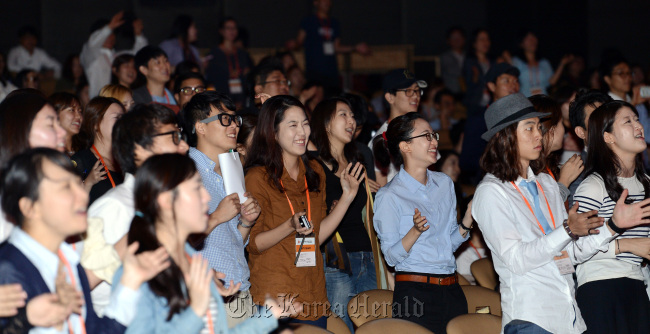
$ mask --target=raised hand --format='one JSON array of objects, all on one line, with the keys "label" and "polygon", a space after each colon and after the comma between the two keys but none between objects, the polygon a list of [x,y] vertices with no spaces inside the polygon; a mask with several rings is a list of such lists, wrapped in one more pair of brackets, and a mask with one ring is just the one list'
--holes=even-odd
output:
[{"label": "raised hand", "polygon": [[271,97],[269,94],[265,93],[260,93],[255,95],[255,98],[259,98],[262,104]]},{"label": "raised hand", "polygon": [[84,185],[88,191],[97,183],[102,180],[106,179],[106,171],[100,161],[101,160],[97,160],[88,174],[84,181]]},{"label": "raised hand", "polygon": [[0,317],[8,317],[16,315],[18,312],[18,308],[25,306],[25,301],[27,297],[27,293],[23,290],[21,284],[7,284],[5,285],[0,285]]},{"label": "raised hand", "polygon": [[[241,209],[241,219],[249,223],[254,223],[257,219],[261,212],[261,208],[258,203],[256,199],[250,195],[247,191],[244,195],[248,199],[242,204]],[[251,224],[246,224],[249,225]]]},{"label": "raised hand", "polygon": [[230,280],[230,283],[228,288],[227,289],[223,283],[222,283],[221,279],[225,278],[227,276],[223,273],[215,271],[214,279],[215,285],[216,283],[217,290],[221,296],[226,297],[232,296],[233,295],[238,292],[241,286],[241,281],[240,283],[234,284],[234,280]]},{"label": "raised hand", "polygon": [[628,195],[628,190],[624,189],[614,208],[612,218],[616,226],[620,228],[629,228],[644,224],[650,223],[650,219],[646,218],[650,215],[650,198],[644,200],[633,204],[625,204],[625,200]]},{"label": "raised hand", "polygon": [[120,11],[113,16],[108,24],[109,28],[112,30],[113,30],[122,25],[124,22],[123,15],[124,17],[124,11]]},{"label": "raised hand", "polygon": [[71,309],[61,304],[57,295],[55,294],[48,293],[46,294],[42,294],[31,299],[27,305],[26,311],[28,322],[35,327],[55,327],[60,330],[63,326],[63,322],[69,317],[72,312]]},{"label": "raised hand", "polygon": [[185,277],[190,299],[190,306],[199,317],[203,317],[205,315],[209,305],[210,293],[210,283],[214,276],[213,270],[209,268],[208,261],[202,258],[199,254],[194,254],[192,258],[190,266],[190,273]]},{"label": "raised hand", "polygon": [[377,182],[371,179],[367,178],[366,177],[366,182],[367,182],[371,192],[374,193],[376,193],[381,187],[381,185]]},{"label": "raised hand", "polygon": [[560,175],[558,181],[564,185],[568,188],[573,181],[581,174],[584,169],[584,164],[581,158],[578,154],[574,154],[571,158],[568,159],[562,167],[560,171]]},{"label": "raised hand", "polygon": [[567,223],[571,232],[578,236],[584,236],[592,234],[600,234],[598,228],[604,224],[604,219],[600,217],[597,217],[597,210],[592,210],[587,212],[581,213],[577,213],[577,211],[580,203],[576,202],[573,207],[569,211],[568,219]]},{"label": "raised hand", "polygon": [[265,306],[273,315],[277,319],[293,316],[299,314],[303,308],[303,304],[298,302],[292,302],[293,299],[289,300],[285,298],[272,299],[267,293],[265,302]]},{"label": "raised hand", "polygon": [[146,251],[139,254],[135,255],[139,245],[137,241],[128,246],[123,262],[124,272],[120,284],[133,290],[138,290],[141,284],[152,279],[162,271],[169,267],[170,263],[168,254],[164,247],[160,247],[153,251]]},{"label": "raised hand", "polygon": [[341,174],[340,181],[343,192],[341,199],[347,196],[350,201],[353,200],[357,193],[359,186],[360,182],[365,178],[365,173],[363,173],[364,166],[358,162],[353,166],[351,162]]},{"label": "raised hand", "polygon": [[414,216],[413,217],[414,228],[420,233],[422,233],[430,228],[430,224],[429,226],[424,226],[427,222],[426,216],[422,216],[420,211],[416,207]]}]

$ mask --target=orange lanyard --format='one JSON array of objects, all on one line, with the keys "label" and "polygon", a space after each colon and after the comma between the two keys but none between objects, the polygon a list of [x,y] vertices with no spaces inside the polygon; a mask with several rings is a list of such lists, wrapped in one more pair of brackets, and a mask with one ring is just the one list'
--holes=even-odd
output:
[{"label": "orange lanyard", "polygon": [[92,147],[95,152],[99,158],[104,168],[111,183],[113,188],[117,187],[116,186],[116,185],[109,170],[106,165],[103,158],[96,148],[94,144],[93,143]]},{"label": "orange lanyard", "polygon": [[[211,311],[209,307],[206,313],[207,321],[207,325],[210,333],[213,334],[214,334],[214,326],[211,314]],[[191,263],[191,257],[186,252],[186,256],[189,262]]]},{"label": "orange lanyard", "polygon": [[480,260],[482,257],[480,253],[479,253],[477,249],[470,240],[469,243],[469,245],[474,249]]},{"label": "orange lanyard", "polygon": [[[228,66],[229,76],[231,78],[238,78],[241,74],[240,66],[237,53],[237,52],[236,48],[233,53],[226,53],[226,52],[222,50],[225,54]],[[233,67],[230,58],[231,55],[234,56],[235,62],[235,67]]]},{"label": "orange lanyard", "polygon": [[[61,250],[59,250],[58,255],[60,259],[63,263],[66,268],[72,285],[75,289],[76,291],[76,282],[74,274],[71,266],[65,257]],[[82,334],[86,333],[85,323],[83,318],[80,314],[79,316]],[[70,334],[74,334],[72,325],[70,320],[68,316],[67,322]]]},{"label": "orange lanyard", "polygon": [[553,173],[549,167],[547,166],[546,168],[549,175],[556,181],[557,181]]},{"label": "orange lanyard", "polygon": [[[164,96],[165,98],[167,103],[165,104],[169,105],[170,104],[170,100],[167,94],[167,92],[165,89],[163,90]],[[153,96],[149,89],[147,88],[148,93],[149,93],[152,98],[153,101]]]},{"label": "orange lanyard", "polygon": [[[306,194],[308,207],[307,211],[308,217],[307,217],[310,222],[312,221],[311,217],[310,200],[308,186],[306,176],[305,177]],[[287,200],[291,209],[292,215],[295,215],[295,211],[285,189],[284,193]],[[284,186],[281,180],[280,179],[280,182],[284,190]]]},{"label": "orange lanyard", "polygon": [[[521,191],[517,185],[513,182],[511,182],[511,183],[520,194],[523,199],[531,212],[536,219],[539,228],[545,236],[545,234],[546,234],[542,226],[536,216],[530,204]],[[550,214],[554,230],[556,227],[554,217],[549,204],[542,187],[541,186],[538,182],[539,181],[535,181],[538,187],[545,199],[549,213]]]}]

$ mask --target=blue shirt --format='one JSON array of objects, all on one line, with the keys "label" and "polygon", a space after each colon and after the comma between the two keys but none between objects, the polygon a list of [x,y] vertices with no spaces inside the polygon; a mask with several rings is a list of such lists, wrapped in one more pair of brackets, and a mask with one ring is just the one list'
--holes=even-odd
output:
[{"label": "blue shirt", "polygon": [[538,94],[547,94],[547,87],[550,86],[550,79],[554,73],[551,65],[548,60],[544,59],[539,60],[537,67],[529,66],[527,62],[517,57],[513,57],[513,65],[519,69],[520,73],[519,79],[520,87],[519,92],[523,94],[527,97],[534,95],[532,91],[537,89],[542,90]]},{"label": "blue shirt", "polygon": [[[378,191],[375,202],[374,227],[380,239],[382,251],[388,264],[395,267],[396,271],[414,272],[432,274],[453,274],[457,268],[453,252],[469,237],[469,233],[463,238],[459,232],[456,209],[456,199],[452,181],[447,175],[437,172],[427,171],[427,184],[423,185],[406,172],[402,166],[398,174],[385,186]],[[428,221],[429,229],[422,233],[409,252],[405,250],[402,244],[402,239],[414,225],[413,218],[416,207]]]},{"label": "blue shirt", "polygon": [[306,72],[319,74],[329,76],[338,76],[338,70],[336,54],[328,55],[324,53],[324,43],[329,42],[334,43],[334,41],[340,37],[340,25],[338,19],[328,18],[322,21],[316,14],[303,18],[300,24],[300,29],[305,31],[304,47],[305,61],[305,66]]},{"label": "blue shirt", "polygon": [[[241,234],[237,228],[240,215],[236,215],[234,218],[215,227],[206,239],[203,249],[200,251],[201,255],[209,261],[211,267],[217,271],[226,274],[225,280],[226,288],[231,280],[233,280],[234,284],[241,283],[240,291],[247,291],[250,287],[250,271],[244,253],[244,249],[249,240],[244,241]],[[212,214],[216,209],[221,201],[228,195],[225,190],[222,176],[214,171],[216,163],[200,151],[191,146],[189,153],[190,158],[194,161],[204,184],[211,197],[209,204],[209,213]]]}]

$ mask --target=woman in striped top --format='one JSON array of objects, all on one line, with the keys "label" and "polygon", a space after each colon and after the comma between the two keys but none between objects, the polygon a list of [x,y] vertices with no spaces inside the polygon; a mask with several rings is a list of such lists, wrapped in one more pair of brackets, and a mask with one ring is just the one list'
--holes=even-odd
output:
[{"label": "woman in striped top", "polygon": [[[588,333],[650,333],[650,302],[646,294],[641,267],[644,258],[650,259],[650,228],[646,225],[623,230],[611,228],[620,235],[610,243],[608,251],[599,252],[590,259],[577,267],[577,277],[578,281],[577,300],[588,329]],[[616,202],[634,203],[650,197],[650,180],[645,173],[641,154],[647,147],[644,137],[644,130],[639,120],[637,111],[632,105],[622,101],[612,101],[602,105],[593,112],[589,119],[588,150],[586,179],[580,184],[573,199],[579,203],[579,212],[598,210],[598,216],[608,221],[612,216]]]}]

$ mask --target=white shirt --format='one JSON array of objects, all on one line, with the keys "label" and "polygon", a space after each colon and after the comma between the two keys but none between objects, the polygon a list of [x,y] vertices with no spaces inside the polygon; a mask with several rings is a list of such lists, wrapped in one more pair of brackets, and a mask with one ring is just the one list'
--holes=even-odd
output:
[{"label": "white shirt", "polygon": [[[88,210],[88,217],[95,218],[100,218],[105,222],[103,233],[105,239],[107,243],[113,245],[129,232],[130,225],[135,213],[134,202],[134,191],[135,179],[132,174],[126,173],[123,183],[111,189],[93,203]],[[111,285],[103,280],[97,287],[92,290],[91,294],[93,305],[98,316],[102,316],[105,308],[109,305],[111,294]]]},{"label": "white shirt", "polygon": [[[496,272],[499,276],[502,305],[502,330],[511,321],[516,319],[532,322],[552,333],[582,333],[587,329],[575,300],[574,282],[571,274],[562,275],[553,260],[554,256],[560,255],[562,250],[566,250],[573,263],[579,263],[586,260],[599,250],[606,251],[609,243],[616,235],[602,232],[591,238],[582,238],[573,243],[561,225],[568,216],[556,182],[548,173],[535,176],[529,167],[527,181],[539,181],[552,212],[555,223],[555,229],[545,235],[540,231],[535,217],[522,198],[522,193],[533,207],[533,198],[524,187],[520,187],[521,195],[510,182],[503,182],[491,174],[487,174],[477,188],[472,205],[472,214],[482,232],[487,245],[491,251]],[[539,197],[542,210],[548,223],[552,226],[553,222],[541,191]],[[514,184],[519,184],[524,178],[518,177]]]},{"label": "white shirt", "polygon": [[471,272],[471,264],[476,261],[487,256],[487,249],[483,248],[474,248],[469,245],[463,251],[456,256],[456,260],[457,272],[465,278],[467,279],[470,284],[475,285],[476,281],[474,277]]},{"label": "white shirt", "polygon": [[[105,85],[110,84],[111,76],[112,63],[115,56],[115,50],[107,49],[103,47],[104,42],[110,35],[113,31],[107,26],[97,30],[91,34],[89,39],[83,46],[80,56],[80,61],[85,71],[89,84],[89,94],[90,98],[97,96],[99,92]],[[134,54],[149,43],[143,35],[135,36],[135,42],[132,50],[128,50],[126,53]]]},{"label": "white shirt", "polygon": [[13,224],[6,220],[4,212],[3,212],[0,207],[0,243],[6,240],[9,236],[11,231],[14,226]]},{"label": "white shirt", "polygon": [[[55,283],[60,259],[58,255],[53,253],[20,229],[14,229],[9,237],[8,242],[14,246],[36,267],[51,292],[57,291]],[[132,290],[118,284],[111,298],[111,302],[105,313],[109,317],[117,321],[124,326],[128,326],[134,318],[141,292]],[[62,330],[58,331],[53,327],[48,328],[36,327],[29,331],[30,334],[51,333],[69,334],[70,333],[82,333],[81,324],[78,314],[72,313],[68,319],[69,321],[64,322]],[[77,291],[82,291],[81,283],[77,269],[79,262],[79,256],[75,250],[65,242],[60,245],[59,250],[68,262],[73,273]],[[87,318],[87,309],[85,305],[82,308],[81,315],[84,319]],[[68,323],[72,324],[72,332],[68,328]],[[67,281],[70,282],[69,274],[66,272]]]},{"label": "white shirt", "polygon": [[7,57],[7,68],[13,72],[19,72],[24,69],[32,69],[36,71],[40,71],[43,69],[52,69],[56,78],[60,78],[61,72],[61,66],[59,62],[47,54],[43,49],[37,48],[34,49],[32,54],[21,45],[18,45],[10,50]]}]

